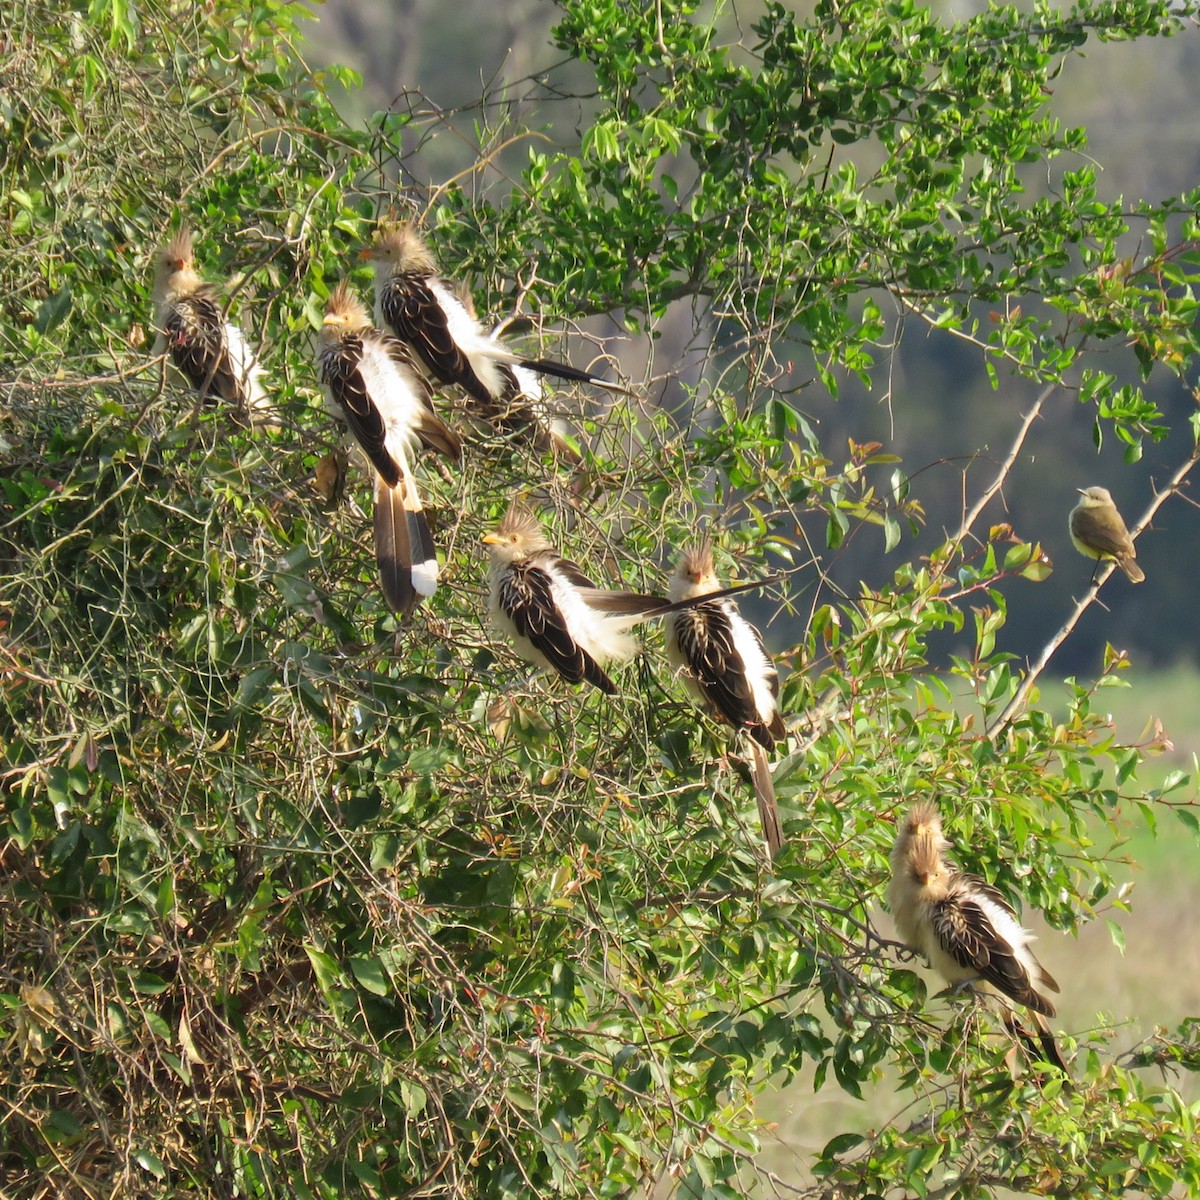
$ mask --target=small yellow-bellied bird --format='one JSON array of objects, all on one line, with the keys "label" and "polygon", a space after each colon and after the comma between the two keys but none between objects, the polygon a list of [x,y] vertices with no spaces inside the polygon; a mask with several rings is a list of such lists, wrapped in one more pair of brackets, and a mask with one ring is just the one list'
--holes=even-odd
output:
[{"label": "small yellow-bellied bird", "polygon": [[239,327],[227,318],[216,287],[203,281],[195,269],[192,234],[185,226],[156,252],[152,299],[155,308],[154,321],[157,332],[154,354],[168,354],[171,364],[204,401],[222,400],[235,406],[258,425],[272,420],[271,405],[262,383],[263,369]]},{"label": "small yellow-bellied bird", "polygon": [[[1046,991],[1059,992],[1059,985],[1029,949],[1034,936],[1020,925],[1015,912],[1003,894],[980,877],[959,870],[942,856],[949,844],[942,831],[941,818],[934,803],[924,802],[914,805],[899,826],[890,859],[892,874],[887,900],[902,940],[925,958],[951,986],[987,984],[1009,1002],[1028,1009],[1038,1029],[1041,1057],[1065,1072],[1066,1067],[1046,1021],[1057,1012]],[[1006,1005],[1003,1016],[1008,1027],[1028,1042],[1029,1038]]]},{"label": "small yellow-bellied bird", "polygon": [[1070,513],[1069,530],[1073,544],[1080,553],[1094,560],[1116,562],[1133,584],[1145,580],[1144,573],[1136,562],[1136,548],[1108,490],[1102,487],[1096,486],[1078,490],[1082,499]]},{"label": "small yellow-bellied bird", "polygon": [[440,276],[434,256],[414,225],[408,222],[382,230],[363,254],[375,267],[375,317],[379,325],[408,344],[433,378],[443,384],[459,386],[487,412],[524,389],[512,370],[520,366],[531,371],[627,394],[628,389],[568,365],[520,356],[484,330],[452,286]]},{"label": "small yellow-bellied bird", "polygon": [[735,600],[727,595],[713,598],[723,591],[716,575],[712,547],[708,542],[686,550],[680,557],[668,591],[672,602],[695,601],[693,606],[672,612],[665,625],[668,657],[699,706],[749,738],[751,774],[768,854],[773,858],[782,847],[784,840],[768,754],[774,750],[776,742],[787,734],[778,704],[779,677],[758,630],[742,616]]},{"label": "small yellow-bellied bird", "polygon": [[437,587],[438,567],[436,552],[410,463],[420,445],[457,460],[462,450],[458,436],[433,412],[431,387],[402,343],[372,326],[366,309],[344,279],[330,294],[318,340],[317,361],[319,376],[327,395],[344,416],[354,438],[374,468],[374,531],[376,556],[383,594],[391,610],[406,616],[421,599],[431,596]]},{"label": "small yellow-bellied bird", "polygon": [[[483,537],[490,553],[488,609],[493,626],[512,641],[518,656],[537,667],[554,671],[573,683],[587,681],[610,695],[618,690],[603,668],[610,662],[627,661],[639,648],[628,630],[643,622],[698,603],[694,598],[675,603],[663,597],[595,587],[579,566],[555,553],[536,516],[521,503],[514,501],[494,532]],[[724,596],[763,585],[755,582],[722,591]]]}]

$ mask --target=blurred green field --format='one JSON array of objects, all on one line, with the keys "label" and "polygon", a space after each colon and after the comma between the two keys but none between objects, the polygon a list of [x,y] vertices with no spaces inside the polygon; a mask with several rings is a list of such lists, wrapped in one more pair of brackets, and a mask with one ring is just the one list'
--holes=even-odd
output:
[{"label": "blurred green field", "polygon": [[[1185,1017],[1200,1015],[1200,938],[1194,916],[1200,904],[1200,841],[1174,816],[1163,813],[1155,836],[1135,814],[1125,850],[1134,865],[1117,872],[1117,878],[1132,885],[1127,894],[1130,912],[1114,909],[1102,915],[1118,922],[1127,944],[1122,955],[1103,919],[1089,923],[1074,937],[1044,927],[1033,912],[1024,913],[1024,922],[1040,934],[1037,952],[1062,986],[1055,1026],[1084,1042],[1090,1030],[1108,1027],[1120,1030],[1113,1046],[1123,1052],[1160,1027],[1174,1028]],[[1159,786],[1171,771],[1182,771],[1192,776],[1186,786],[1172,793],[1172,799],[1196,801],[1196,755],[1200,754],[1200,669],[1181,665],[1167,670],[1122,672],[1128,687],[1107,687],[1097,692],[1092,711],[1108,713],[1122,743],[1142,742],[1156,717],[1174,747],[1144,762],[1136,780],[1123,789],[1128,795]],[[787,1180],[807,1177],[807,1160],[838,1132],[873,1130],[897,1115],[912,1098],[896,1095],[885,1081],[865,1103],[858,1103],[830,1081],[814,1096],[810,1074],[766,1099],[759,1108],[764,1118],[777,1124],[773,1136],[765,1139],[760,1164]],[[1200,1096],[1200,1083],[1186,1076],[1167,1081],[1190,1097]],[[934,1019],[943,1021],[953,1000],[935,999],[929,1006]],[[1048,687],[1041,702],[1066,714],[1066,689],[1058,704]],[[892,933],[890,917],[880,909],[875,918],[884,932]],[[940,989],[935,976],[922,968],[932,994]]]}]

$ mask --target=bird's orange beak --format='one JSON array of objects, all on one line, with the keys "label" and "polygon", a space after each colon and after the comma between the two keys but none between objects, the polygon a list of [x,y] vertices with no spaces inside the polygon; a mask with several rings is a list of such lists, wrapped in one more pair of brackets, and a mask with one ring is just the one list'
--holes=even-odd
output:
[{"label": "bird's orange beak", "polygon": [[493,532],[485,535],[481,538],[481,542],[486,545],[502,545],[507,540],[502,536]]}]

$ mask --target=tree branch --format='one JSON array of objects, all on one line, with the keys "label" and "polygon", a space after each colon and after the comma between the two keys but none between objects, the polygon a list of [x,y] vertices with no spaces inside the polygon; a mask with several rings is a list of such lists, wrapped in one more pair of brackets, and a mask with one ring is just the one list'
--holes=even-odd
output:
[{"label": "tree branch", "polygon": [[1017,459],[1032,426],[1039,417],[1043,407],[1058,385],[1052,382],[1045,387],[1023,419],[1015,435],[1008,454],[1000,465],[992,482],[965,516],[959,529],[951,540],[956,547],[966,538],[985,507],[1003,487]]}]

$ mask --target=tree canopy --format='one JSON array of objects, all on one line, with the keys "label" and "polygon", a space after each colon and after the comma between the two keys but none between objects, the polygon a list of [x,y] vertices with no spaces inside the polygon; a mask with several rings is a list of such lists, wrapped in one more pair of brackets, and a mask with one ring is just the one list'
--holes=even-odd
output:
[{"label": "tree canopy", "polygon": [[[1112,650],[1096,683],[1072,682],[1065,717],[1038,698],[1050,651],[1024,666],[996,647],[1014,580],[1033,587],[1053,568],[1032,535],[986,517],[988,500],[1021,482],[1030,424],[1086,410],[1095,441],[1116,439],[1132,462],[1170,423],[1143,387],[1108,370],[1103,350],[1123,345],[1195,401],[1197,192],[1101,201],[1085,133],[1055,120],[1051,84],[1062,63],[1096,40],[1170,36],[1196,11],[1151,0],[991,9],[957,22],[903,0],[702,8],[686,1],[561,0],[553,36],[572,84],[548,76],[452,115],[417,96],[351,126],[329,99],[354,73],[308,67],[299,5],[96,1],[85,7],[27,3],[1,30],[0,249],[2,799],[0,803],[0,1027],[5,1035],[0,1174],[5,1196],[734,1196],[1200,1195],[1198,1114],[1163,1071],[1200,1068],[1196,1021],[1131,1047],[1122,1029],[1059,1030],[1072,1080],[1018,1062],[996,1013],[967,994],[945,998],[880,919],[896,825],[913,800],[935,800],[962,865],[1065,932],[1127,903],[1113,876],[1131,825],[1196,833],[1195,789],[1182,773],[1147,788],[1137,769],[1163,742],[1120,743],[1096,701],[1126,663]],[[438,404],[466,433],[462,468],[421,467],[444,584],[407,622],[388,614],[377,591],[365,473],[351,468],[345,499],[314,486],[319,463],[343,440],[315,385],[312,332],[339,277],[370,287],[356,254],[385,215],[421,217],[448,275],[472,282],[477,310],[535,350],[637,372],[637,403],[564,393],[584,455],[579,467],[473,422],[449,393]],[[726,577],[780,573],[771,628],[792,735],[774,770],[788,844],[772,864],[763,857],[748,778],[727,733],[699,715],[665,665],[657,632],[613,699],[535,678],[484,625],[484,535],[516,493],[538,507],[556,544],[603,582],[659,592],[675,549],[710,531]],[[829,442],[809,401],[885,377],[895,340],[927,333],[964,344],[998,389],[992,456],[968,473],[960,512],[927,512],[911,468],[877,441]],[[184,390],[151,355],[150,254],[184,221],[196,230],[199,260],[260,352],[279,411],[278,428],[250,428]],[[886,1092],[896,1112],[842,1131],[790,1178],[761,1165],[761,1095],[802,1073],[863,1103]],[[848,594],[829,583],[828,562],[852,538],[895,549],[945,528],[936,547]],[[1190,444],[1150,507],[1169,501],[1197,456],[1198,407],[1183,419]],[[942,665],[929,643],[948,628],[972,648]],[[1039,389],[1032,405],[1006,401],[1009,377]]]}]

